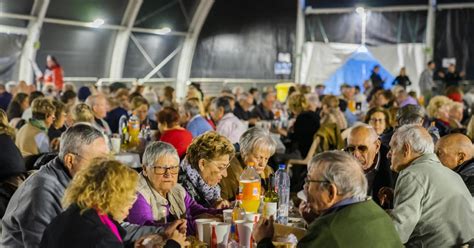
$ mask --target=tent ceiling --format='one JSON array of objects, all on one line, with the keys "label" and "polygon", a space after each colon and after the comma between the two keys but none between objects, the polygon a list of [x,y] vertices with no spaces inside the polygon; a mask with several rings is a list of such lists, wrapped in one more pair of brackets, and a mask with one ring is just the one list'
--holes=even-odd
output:
[{"label": "tent ceiling", "polygon": [[161,28],[168,27],[175,31],[185,32],[188,28],[189,23],[196,8],[198,1],[196,0],[144,0],[136,20],[134,26],[145,28]]},{"label": "tent ceiling", "polygon": [[98,18],[104,19],[106,23],[111,24],[120,25],[124,13],[127,6],[128,0],[99,0],[101,1],[93,0],[50,0],[50,4],[46,16],[52,18],[91,22]]},{"label": "tent ceiling", "polygon": [[[336,0],[338,1],[330,0],[306,0],[307,6],[311,6],[313,8],[343,8],[359,6],[374,7],[396,6],[403,5],[423,5],[428,4],[429,0]],[[473,3],[474,0],[437,0],[438,4],[465,3]]]},{"label": "tent ceiling", "polygon": [[20,14],[30,14],[30,12],[34,3],[34,0],[0,0],[0,12],[4,12]]}]

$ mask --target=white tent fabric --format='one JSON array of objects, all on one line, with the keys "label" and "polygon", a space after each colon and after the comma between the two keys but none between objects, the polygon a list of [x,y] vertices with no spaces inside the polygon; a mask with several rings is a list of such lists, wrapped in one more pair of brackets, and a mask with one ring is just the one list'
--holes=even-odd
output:
[{"label": "white tent fabric", "polygon": [[[306,42],[304,46],[302,58],[301,81],[303,84],[314,85],[325,82],[338,68],[342,66],[351,55],[358,50],[361,45],[357,44],[329,43],[315,42]],[[408,90],[413,90],[419,93],[419,88],[418,83],[419,77],[425,66],[425,45],[418,43],[408,43],[406,44],[386,45],[374,47],[367,47],[368,51],[379,61],[381,65],[385,68],[394,76],[398,75],[401,67],[405,66],[409,77],[413,84]]]}]

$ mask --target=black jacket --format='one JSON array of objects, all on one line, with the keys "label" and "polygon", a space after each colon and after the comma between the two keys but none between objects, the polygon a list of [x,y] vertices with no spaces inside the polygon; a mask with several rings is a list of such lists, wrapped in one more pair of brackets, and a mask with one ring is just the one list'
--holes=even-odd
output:
[{"label": "black jacket", "polygon": [[261,103],[255,107],[252,111],[252,118],[257,118],[263,121],[270,121],[274,120],[274,115],[272,111],[270,111],[266,110],[262,103]]},{"label": "black jacket", "polygon": [[393,207],[392,204],[385,206],[381,206],[380,201],[378,197],[378,192],[382,187],[386,187],[394,189],[396,180],[396,176],[394,172],[390,168],[391,163],[383,153],[384,152],[379,151],[377,162],[378,163],[372,171],[366,174],[368,182],[368,195],[372,197],[375,202],[383,208],[385,209]]},{"label": "black jacket", "polygon": [[[81,209],[76,205],[71,205],[68,209],[53,219],[44,232],[41,242],[40,247],[50,248],[75,247],[79,248],[86,247],[124,247],[124,245],[113,233],[107,226],[103,224],[95,210],[89,209],[85,210],[81,215]],[[117,222],[113,221],[119,232],[121,237],[125,237],[125,231]]]},{"label": "black jacket", "polygon": [[407,85],[408,86],[412,84],[409,78],[407,77],[409,76],[400,76],[400,75],[396,77],[392,83],[392,85],[399,85],[404,87],[405,89]]},{"label": "black jacket", "polygon": [[237,101],[235,104],[235,107],[233,111],[234,115],[241,120],[248,120],[252,117],[252,113],[249,111],[245,111]]},{"label": "black jacket", "polygon": [[305,158],[312,144],[314,139],[314,135],[320,127],[320,119],[319,115],[315,112],[311,111],[306,111],[299,114],[296,119],[294,125],[293,131],[290,135],[291,143],[295,145],[301,154],[302,158]]},{"label": "black jacket", "polygon": [[474,198],[474,158],[472,158],[472,159],[465,162],[456,168],[455,170],[461,177],[465,183],[471,194]]}]

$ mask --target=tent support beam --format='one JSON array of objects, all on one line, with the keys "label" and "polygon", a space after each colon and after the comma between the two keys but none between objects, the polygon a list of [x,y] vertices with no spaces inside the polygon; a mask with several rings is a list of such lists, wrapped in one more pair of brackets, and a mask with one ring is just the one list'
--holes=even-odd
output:
[{"label": "tent support beam", "polygon": [[433,59],[435,34],[436,13],[436,0],[429,0],[429,4],[427,20],[426,33],[426,48],[429,49],[429,53],[428,51],[425,56],[427,62],[428,61]]},{"label": "tent support beam", "polygon": [[123,69],[124,67],[126,54],[133,25],[143,2],[143,0],[129,0],[127,7],[123,16],[121,26],[127,27],[123,30],[120,30],[117,35],[115,41],[112,55],[110,71],[110,78],[121,78],[123,74]]},{"label": "tent support beam", "polygon": [[192,18],[188,32],[185,39],[182,51],[180,56],[177,74],[176,91],[176,95],[178,99],[182,99],[185,95],[185,90],[186,84],[189,79],[191,71],[191,67],[196,46],[199,35],[203,25],[214,2],[214,0],[200,0],[198,7]]},{"label": "tent support beam", "polygon": [[306,0],[298,0],[297,11],[296,34],[295,55],[294,53],[295,68],[294,72],[295,78],[295,82],[297,83],[301,83],[301,69],[302,55],[305,38],[305,22],[304,7],[306,6],[305,1]]},{"label": "tent support beam", "polygon": [[34,84],[34,75],[32,66],[31,61],[36,61],[36,57],[37,49],[35,46],[39,40],[41,30],[50,1],[48,0],[35,0],[34,4],[31,11],[31,16],[37,17],[33,20],[30,20],[27,27],[28,31],[27,38],[23,48],[20,60],[19,71],[18,78],[27,82],[27,84]]}]

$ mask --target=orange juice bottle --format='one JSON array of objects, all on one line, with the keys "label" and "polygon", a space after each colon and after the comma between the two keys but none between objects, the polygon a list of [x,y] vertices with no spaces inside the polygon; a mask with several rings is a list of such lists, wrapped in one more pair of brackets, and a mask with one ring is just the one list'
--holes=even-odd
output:
[{"label": "orange juice bottle", "polygon": [[239,192],[242,196],[242,206],[246,212],[253,213],[257,213],[259,208],[260,203],[261,187],[261,181],[260,177],[254,168],[255,164],[254,162],[249,162],[246,168],[243,172],[240,178],[239,185]]}]

